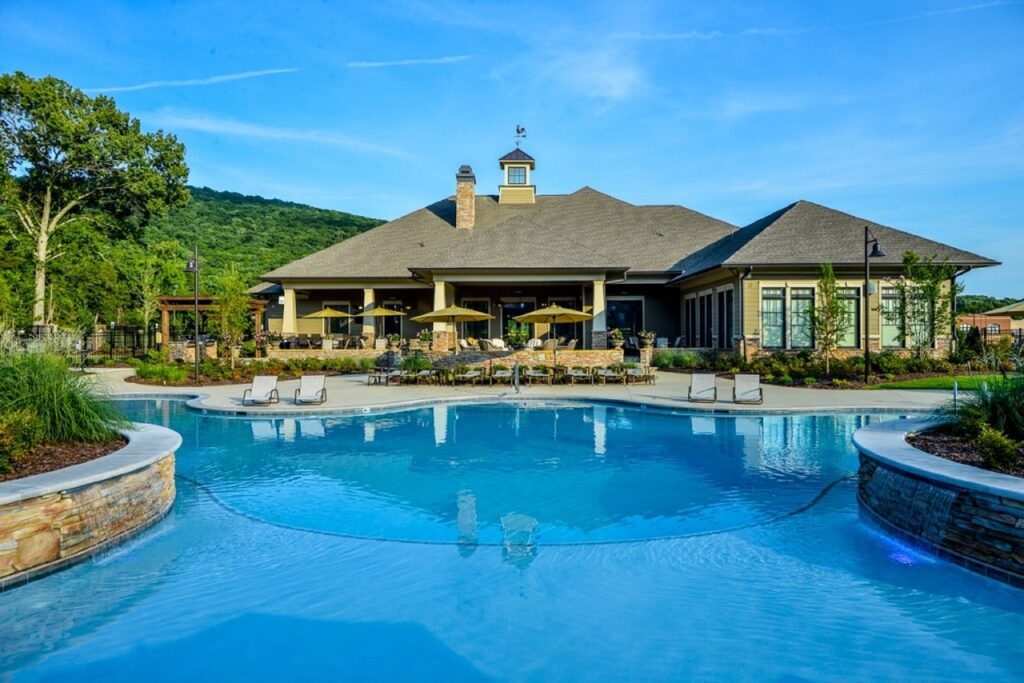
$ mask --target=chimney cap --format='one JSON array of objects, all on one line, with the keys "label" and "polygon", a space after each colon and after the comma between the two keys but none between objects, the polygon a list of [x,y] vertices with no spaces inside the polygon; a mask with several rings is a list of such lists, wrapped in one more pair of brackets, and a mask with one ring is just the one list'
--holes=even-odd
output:
[{"label": "chimney cap", "polygon": [[458,170],[455,178],[459,181],[471,181],[475,183],[476,179],[472,169],[470,165],[461,165]]}]

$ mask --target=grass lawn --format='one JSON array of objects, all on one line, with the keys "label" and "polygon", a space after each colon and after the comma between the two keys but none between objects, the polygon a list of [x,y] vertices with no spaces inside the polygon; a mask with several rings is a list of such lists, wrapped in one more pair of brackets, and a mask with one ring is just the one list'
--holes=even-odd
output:
[{"label": "grass lawn", "polygon": [[991,383],[1001,379],[1001,375],[997,374],[969,375],[926,377],[888,382],[872,385],[870,389],[927,389],[952,391],[954,380],[958,382],[959,390],[978,390],[983,381]]}]

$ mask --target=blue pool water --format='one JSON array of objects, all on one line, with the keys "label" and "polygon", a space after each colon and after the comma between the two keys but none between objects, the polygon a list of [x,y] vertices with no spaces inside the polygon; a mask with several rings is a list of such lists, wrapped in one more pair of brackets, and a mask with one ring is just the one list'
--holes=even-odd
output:
[{"label": "blue pool water", "polygon": [[350,680],[894,680],[1013,680],[1024,676],[1024,592],[989,581],[888,538],[859,517],[855,496],[856,453],[849,444],[853,429],[880,416],[696,417],[606,406],[511,404],[448,406],[377,415],[256,420],[198,415],[171,401],[136,401],[123,404],[135,420],[167,425],[182,433],[177,500],[169,516],[141,536],[85,563],[0,595],[0,679],[13,681]]}]

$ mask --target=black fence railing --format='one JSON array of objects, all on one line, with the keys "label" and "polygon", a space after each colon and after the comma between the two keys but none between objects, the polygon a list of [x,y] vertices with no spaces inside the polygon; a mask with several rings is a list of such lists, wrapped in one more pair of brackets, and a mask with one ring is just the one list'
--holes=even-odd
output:
[{"label": "black fence railing", "polygon": [[157,347],[155,330],[132,326],[109,326],[104,328],[98,328],[82,336],[79,343],[82,365],[107,361],[122,362],[130,358],[142,358],[152,349]]}]

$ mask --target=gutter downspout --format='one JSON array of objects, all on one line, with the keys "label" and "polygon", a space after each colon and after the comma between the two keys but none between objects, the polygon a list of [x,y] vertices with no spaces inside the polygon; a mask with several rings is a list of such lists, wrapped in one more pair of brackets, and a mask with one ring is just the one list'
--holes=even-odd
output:
[{"label": "gutter downspout", "polygon": [[950,329],[949,348],[947,352],[947,356],[956,349],[957,339],[956,330],[957,332],[957,312],[955,287],[957,278],[968,273],[973,269],[970,265],[959,270],[950,278],[951,296],[951,316]]},{"label": "gutter downspout", "polygon": [[738,294],[737,299],[738,309],[740,313],[740,321],[739,330],[740,328],[741,353],[745,362],[749,362],[747,347],[747,341],[744,326],[745,317],[744,280],[749,278],[753,272],[753,267],[748,267],[745,272],[739,272],[733,268],[732,272],[738,277]]}]

